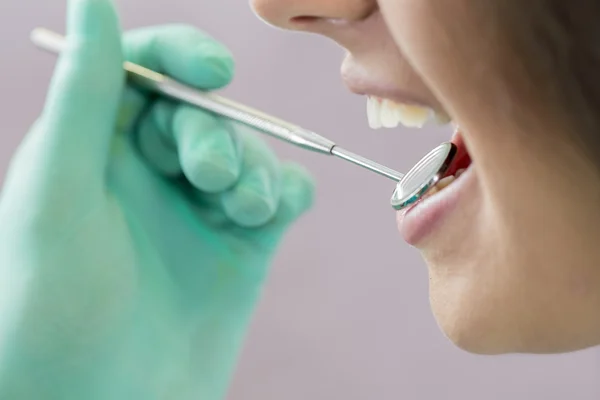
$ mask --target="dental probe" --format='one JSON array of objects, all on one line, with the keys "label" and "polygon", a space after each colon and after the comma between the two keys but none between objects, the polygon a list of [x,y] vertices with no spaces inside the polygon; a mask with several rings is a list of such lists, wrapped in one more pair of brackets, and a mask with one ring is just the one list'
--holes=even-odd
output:
[{"label": "dental probe", "polygon": [[[339,147],[332,141],[311,131],[269,115],[213,93],[205,92],[179,82],[165,75],[130,62],[125,62],[124,67],[130,80],[140,87],[209,111],[239,122],[271,136],[307,150],[334,156],[347,161],[398,182],[403,178],[404,174],[370,160]],[[61,53],[65,45],[65,37],[44,28],[37,28],[31,32],[31,41],[39,48],[55,54]]]}]

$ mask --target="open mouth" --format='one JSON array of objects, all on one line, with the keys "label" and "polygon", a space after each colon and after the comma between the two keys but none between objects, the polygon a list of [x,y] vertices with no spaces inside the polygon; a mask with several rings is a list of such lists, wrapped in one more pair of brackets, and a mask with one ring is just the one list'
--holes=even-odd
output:
[{"label": "open mouth", "polygon": [[432,196],[446,188],[459,178],[471,166],[472,161],[465,144],[460,132],[459,128],[456,128],[454,134],[451,139],[451,142],[455,144],[457,152],[449,169],[443,178],[431,189],[427,193],[423,198],[424,199]]},{"label": "open mouth", "polygon": [[[442,219],[456,207],[462,190],[465,186],[462,182],[467,179],[472,179],[472,161],[462,136],[457,126],[450,141],[456,146],[457,152],[446,174],[418,201],[406,209],[398,212],[398,221],[400,230],[405,240],[411,245],[415,245],[431,232]],[[367,114],[370,127],[374,129],[387,128],[394,128],[401,124],[410,128],[421,128],[433,121],[439,125],[451,124],[451,118],[443,112],[433,110],[427,106],[399,103],[391,100],[370,96],[367,99]]]}]

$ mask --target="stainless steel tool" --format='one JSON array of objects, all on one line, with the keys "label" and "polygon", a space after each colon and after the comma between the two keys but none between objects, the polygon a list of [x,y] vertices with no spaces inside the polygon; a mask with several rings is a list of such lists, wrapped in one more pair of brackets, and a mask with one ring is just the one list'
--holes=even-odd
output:
[{"label": "stainless steel tool", "polygon": [[[124,67],[131,82],[140,87],[209,111],[246,125],[271,136],[307,150],[337,157],[393,180],[398,184],[390,202],[394,208],[400,210],[412,204],[420,198],[444,176],[456,152],[455,146],[451,143],[443,143],[424,157],[406,175],[342,148],[332,141],[311,131],[213,93],[202,91],[179,82],[165,75],[130,62],[125,62]],[[37,47],[55,54],[61,53],[65,45],[65,37],[44,28],[36,28],[31,35],[31,40]]]}]

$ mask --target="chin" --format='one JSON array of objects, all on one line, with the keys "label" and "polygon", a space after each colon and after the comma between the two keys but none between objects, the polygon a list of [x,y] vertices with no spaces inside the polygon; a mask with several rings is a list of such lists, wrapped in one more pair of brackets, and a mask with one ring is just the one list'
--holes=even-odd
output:
[{"label": "chin", "polygon": [[439,327],[448,340],[460,349],[469,353],[487,355],[509,353],[519,351],[517,344],[512,342],[511,335],[507,331],[508,325],[498,319],[499,308],[492,293],[477,287],[477,279],[464,272],[451,272],[453,268],[442,265],[432,265],[428,262],[430,279],[430,302],[433,314]]},{"label": "chin", "polygon": [[493,320],[494,316],[490,314],[482,315],[482,311],[463,307],[457,308],[455,300],[447,299],[442,295],[436,295],[434,290],[431,296],[431,306],[438,326],[448,340],[458,348],[468,353],[480,355],[494,355],[524,352],[520,344],[507,339],[507,333],[497,327]]},{"label": "chin", "polygon": [[519,264],[501,263],[490,254],[490,258],[456,264],[441,263],[426,260],[429,270],[429,285],[431,309],[439,327],[448,340],[461,350],[477,355],[524,354],[555,354],[573,352],[600,345],[600,331],[597,318],[593,313],[593,305],[572,302],[573,297],[561,293],[561,288],[552,285],[534,284],[528,279],[508,279],[502,272],[516,268],[527,269],[526,265]]}]

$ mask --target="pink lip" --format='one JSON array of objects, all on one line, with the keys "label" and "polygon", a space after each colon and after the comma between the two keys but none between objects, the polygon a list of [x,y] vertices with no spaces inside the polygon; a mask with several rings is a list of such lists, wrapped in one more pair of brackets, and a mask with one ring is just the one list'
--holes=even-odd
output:
[{"label": "pink lip", "polygon": [[474,170],[471,166],[453,183],[441,191],[430,197],[420,201],[406,211],[399,211],[397,214],[397,221],[399,230],[404,240],[412,246],[416,246],[420,243],[438,228],[451,213],[459,206],[467,188],[476,177]]},{"label": "pink lip", "polygon": [[407,92],[396,89],[393,84],[387,84],[384,82],[377,82],[372,79],[372,74],[353,60],[352,55],[347,56],[342,65],[341,75],[346,87],[353,93],[360,95],[365,95],[372,96],[384,99],[388,99],[399,103],[416,105],[431,108],[432,106],[419,97]]}]

